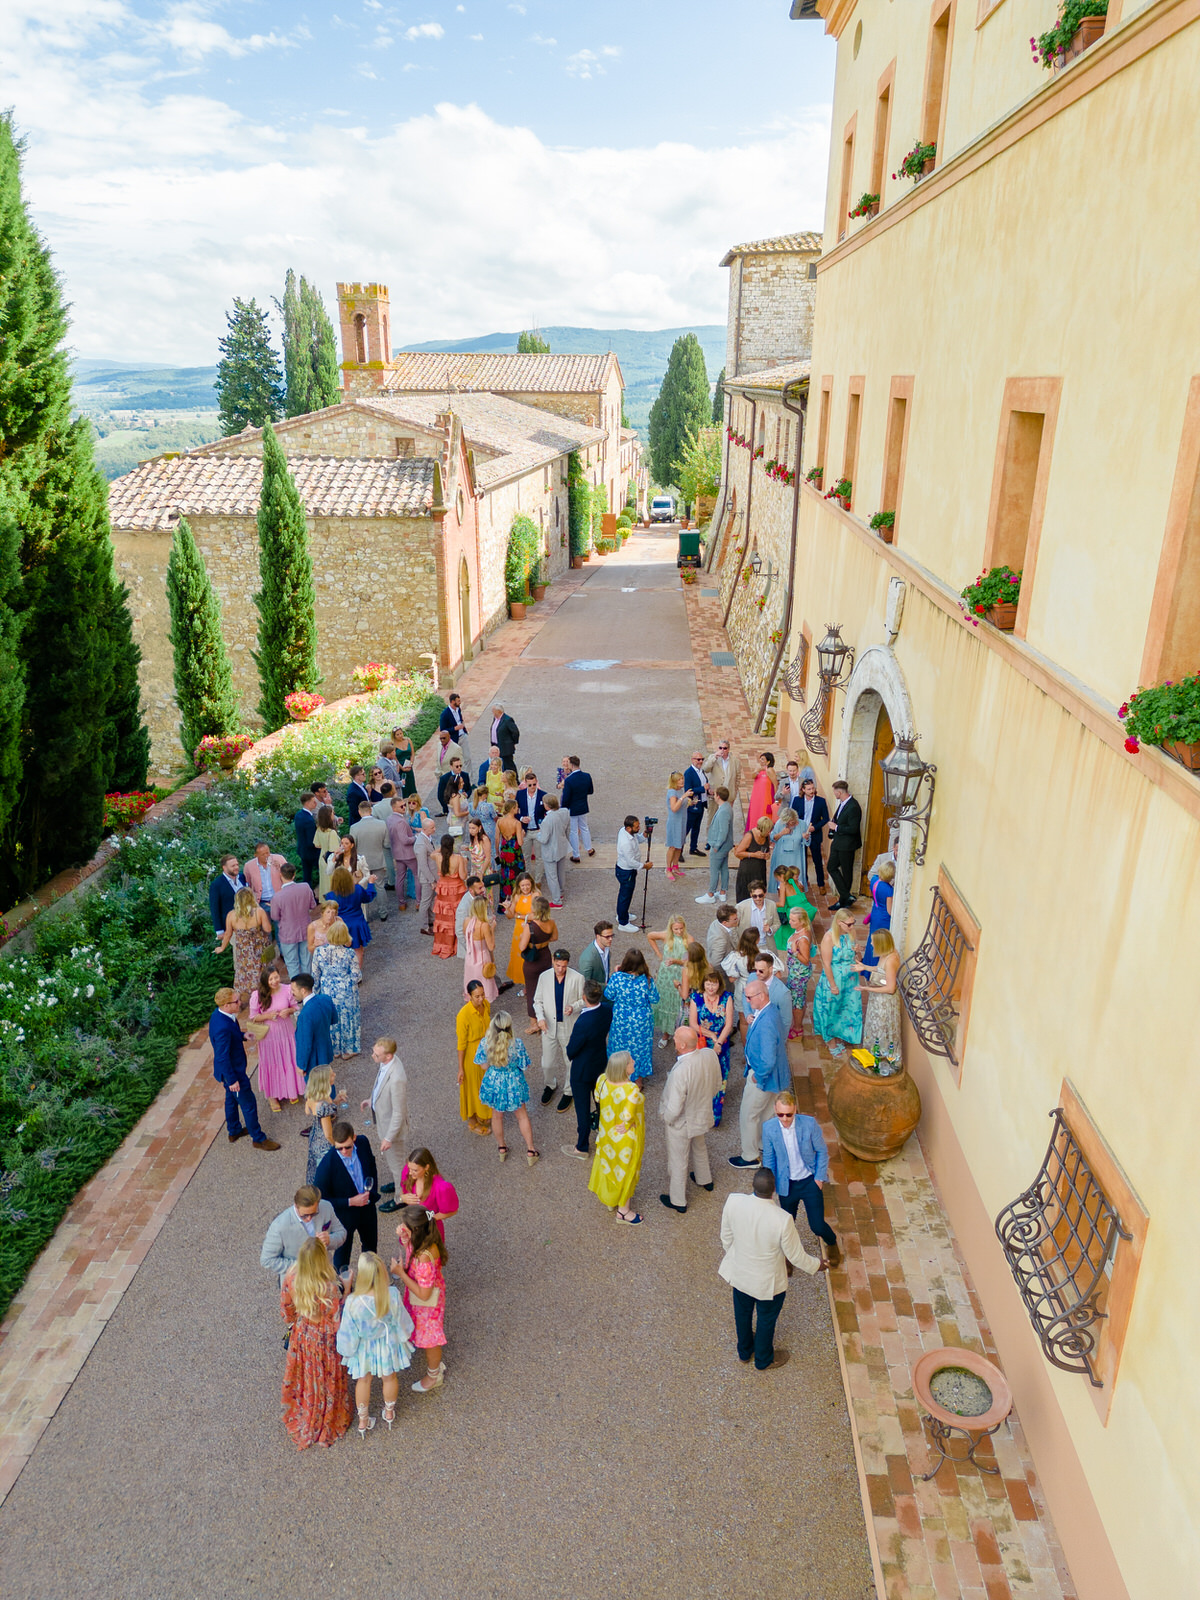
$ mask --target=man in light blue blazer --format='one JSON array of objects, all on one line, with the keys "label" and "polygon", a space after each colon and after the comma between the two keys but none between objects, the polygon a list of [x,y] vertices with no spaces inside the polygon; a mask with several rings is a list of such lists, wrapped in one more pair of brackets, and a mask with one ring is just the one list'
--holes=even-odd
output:
[{"label": "man in light blue blazer", "polygon": [[709,855],[709,887],[707,893],[696,897],[697,903],[712,904],[726,901],[729,887],[728,858],[733,845],[733,814],[728,789],[722,786],[715,789],[714,793],[718,803],[710,821],[707,837],[707,847]]},{"label": "man in light blue blazer", "polygon": [[819,1125],[813,1117],[798,1113],[796,1099],[789,1089],[776,1094],[773,1115],[762,1126],[762,1165],[773,1173],[780,1205],[795,1219],[800,1205],[804,1205],[810,1230],[827,1245],[830,1266],[837,1266],[842,1258],[836,1236],[825,1220],[823,1187],[828,1177],[829,1164],[826,1144]]},{"label": "man in light blue blazer", "polygon": [[331,1065],[333,1061],[331,1028],[339,1020],[336,1005],[327,994],[314,992],[314,980],[309,974],[300,973],[291,982],[293,996],[300,1001],[300,1010],[295,1021],[295,1044],[297,1065],[306,1083],[311,1072],[318,1066]]},{"label": "man in light blue blazer", "polygon": [[786,1032],[781,1023],[778,1010],[771,1004],[767,985],[757,977],[746,982],[745,995],[752,1013],[745,1044],[746,1074],[742,1093],[740,1115],[741,1155],[728,1158],[730,1165],[741,1170],[760,1167],[761,1127],[778,1094],[790,1090],[791,1074],[787,1053]]}]

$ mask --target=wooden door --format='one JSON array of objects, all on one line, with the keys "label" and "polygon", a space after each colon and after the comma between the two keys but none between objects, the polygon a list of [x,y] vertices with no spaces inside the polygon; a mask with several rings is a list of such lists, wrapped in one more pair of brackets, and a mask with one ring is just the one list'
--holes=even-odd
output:
[{"label": "wooden door", "polygon": [[470,582],[469,571],[465,558],[460,561],[459,591],[460,613],[460,626],[462,642],[462,661],[469,661],[472,657],[472,632],[470,608]]},{"label": "wooden door", "polygon": [[868,876],[869,870],[876,857],[887,851],[889,835],[889,818],[884,808],[884,791],[883,776],[879,763],[892,749],[895,742],[886,706],[880,704],[872,749],[870,786],[864,821],[860,893],[870,894]]}]

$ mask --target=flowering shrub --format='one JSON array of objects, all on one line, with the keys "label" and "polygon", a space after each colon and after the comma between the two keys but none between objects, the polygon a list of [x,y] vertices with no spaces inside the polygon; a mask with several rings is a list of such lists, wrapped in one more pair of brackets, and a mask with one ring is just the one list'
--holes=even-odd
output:
[{"label": "flowering shrub", "polygon": [[765,608],[767,601],[766,594],[758,596],[754,603],[757,610],[761,613]]},{"label": "flowering shrub", "polygon": [[1048,69],[1052,67],[1059,61],[1085,17],[1106,15],[1108,0],[1063,0],[1054,26],[1035,38],[1031,36],[1030,43],[1034,63]]},{"label": "flowering shrub", "polygon": [[936,157],[936,143],[924,144],[918,139],[902,161],[897,172],[891,174],[894,180],[904,176],[916,180],[922,177],[925,162]]},{"label": "flowering shrub", "polygon": [[756,460],[760,459],[765,455],[765,450],[763,446],[758,446],[753,452],[752,460]]},{"label": "flowering shrub", "polygon": [[398,670],[390,663],[370,661],[353,669],[352,678],[356,692],[374,692],[396,679]]},{"label": "flowering shrub", "polygon": [[848,217],[854,219],[872,214],[874,208],[878,206],[881,196],[877,194],[863,193],[855,207],[848,212]]},{"label": "flowering shrub", "polygon": [[1170,680],[1149,689],[1140,688],[1119,708],[1118,717],[1125,723],[1125,748],[1132,754],[1138,753],[1142,743],[1160,745],[1173,743],[1192,744],[1200,742],[1200,672],[1176,681]]},{"label": "flowering shrub", "polygon": [[256,743],[252,736],[244,734],[205,735],[192,755],[196,766],[200,770],[220,765],[225,761],[238,759]]},{"label": "flowering shrub", "polygon": [[781,643],[783,639],[783,634],[782,629],[776,628],[770,632],[768,638],[770,644],[777,645]]},{"label": "flowering shrub", "polygon": [[995,605],[1003,603],[1016,604],[1019,599],[1022,573],[1014,572],[1006,565],[991,569],[961,591],[963,610],[968,613],[969,619],[977,626],[976,618],[983,615]]},{"label": "flowering shrub", "polygon": [[157,795],[152,791],[133,791],[135,792],[107,794],[104,798],[103,822],[106,830],[127,829],[141,822],[148,811],[156,803]]},{"label": "flowering shrub", "polygon": [[296,691],[284,697],[284,703],[291,717],[295,720],[305,720],[326,704],[324,697],[318,694],[304,691]]},{"label": "flowering shrub", "polygon": [[766,463],[764,469],[768,477],[786,485],[792,484],[795,480],[795,472],[787,467],[786,463],[779,461],[773,460]]}]

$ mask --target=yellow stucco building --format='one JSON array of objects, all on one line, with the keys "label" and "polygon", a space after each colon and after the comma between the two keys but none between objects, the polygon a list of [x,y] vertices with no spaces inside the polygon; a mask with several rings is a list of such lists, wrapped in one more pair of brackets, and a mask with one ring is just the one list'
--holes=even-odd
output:
[{"label": "yellow stucco building", "polygon": [[[996,1340],[1079,1595],[1086,1600],[1161,1600],[1200,1593],[1200,1385],[1189,1353],[1200,1327],[1197,986],[1200,778],[1156,747],[1128,754],[1117,709],[1134,689],[1200,669],[1200,231],[1191,173],[1200,168],[1200,2],[1111,0],[1102,37],[1048,69],[1033,59],[1029,39],[1055,24],[1053,0],[799,0],[793,16],[818,15],[839,41],[824,246],[820,264],[803,469],[850,482],[847,508],[806,482],[800,492],[788,660],[798,700],[782,697],[778,742],[811,752],[823,789],[843,774],[865,809],[863,866],[887,838],[879,760],[904,735],[937,771],[926,849],[916,824],[901,826],[894,923],[906,961],[906,1059],[923,1093],[922,1138]],[[986,569],[1005,564],[1024,573],[1014,628],[1007,632],[965,615],[958,593]],[[832,622],[855,653],[828,705],[821,707],[816,648]],[[1056,1127],[1057,1151],[1022,1214],[1048,1210],[1042,1243],[1022,1253],[1007,1206],[1035,1184]],[[915,178],[895,175],[915,143],[934,146]],[[868,528],[875,512],[894,511],[893,543]]]}]

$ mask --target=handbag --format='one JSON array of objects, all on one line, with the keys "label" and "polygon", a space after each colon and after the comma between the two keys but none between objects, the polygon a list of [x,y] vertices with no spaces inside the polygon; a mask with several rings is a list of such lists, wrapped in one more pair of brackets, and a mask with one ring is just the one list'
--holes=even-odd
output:
[{"label": "handbag", "polygon": [[484,963],[482,970],[482,976],[486,979],[494,979],[496,975],[496,968],[494,960]]}]

